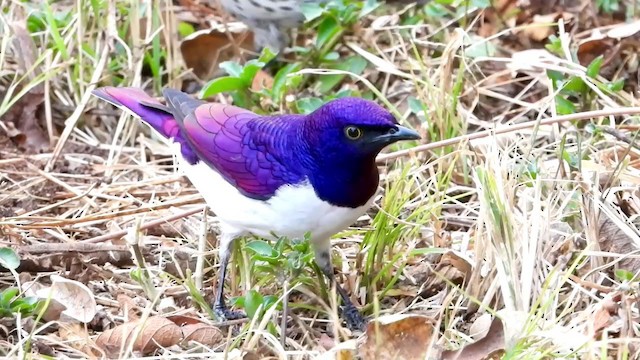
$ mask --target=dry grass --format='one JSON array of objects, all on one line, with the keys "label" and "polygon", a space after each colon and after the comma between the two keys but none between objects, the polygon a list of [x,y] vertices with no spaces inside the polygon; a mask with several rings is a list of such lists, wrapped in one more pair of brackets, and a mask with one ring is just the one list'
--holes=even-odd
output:
[{"label": "dry grass", "polygon": [[[425,18],[426,25],[401,25],[398,18],[414,11],[409,5],[346,38],[343,50],[358,53],[371,63],[363,75],[351,77],[348,86],[369,89],[402,119],[419,128],[430,141],[411,149],[392,149],[380,156],[384,193],[371,213],[335,239],[334,261],[341,267],[341,281],[372,317],[403,313],[425,314],[434,320],[436,332],[427,340],[434,359],[443,351],[462,348],[488,330],[487,316],[499,316],[505,328],[503,358],[639,358],[637,281],[625,278],[621,269],[638,276],[638,229],[634,224],[638,208],[639,150],[634,143],[640,109],[633,84],[612,93],[601,88],[612,76],[588,77],[586,67],[574,61],[571,53],[582,33],[558,31],[565,57],[519,52],[527,46],[508,47],[521,28],[507,27],[487,38],[477,39],[478,25],[487,21],[488,11],[469,8],[462,17]],[[182,66],[172,19],[180,10],[151,22],[149,8],[121,14],[125,2],[109,3],[97,17],[84,2],[55,4],[72,16],[59,30],[32,34],[39,47],[28,65],[22,65],[14,41],[22,42],[11,26],[23,22],[30,9],[15,1],[0,1],[0,62],[0,90],[4,90],[0,121],[6,135],[20,126],[7,124],[9,99],[27,98],[33,88],[44,99],[30,115],[38,119],[45,134],[56,134],[41,154],[23,150],[4,134],[0,143],[0,231],[3,245],[14,248],[22,258],[20,273],[3,272],[2,287],[33,281],[46,283],[52,272],[88,285],[98,303],[98,315],[84,328],[57,321],[3,321],[0,347],[7,356],[34,354],[77,357],[100,356],[94,337],[107,329],[136,317],[185,315],[222,328],[222,341],[217,345],[173,346],[156,352],[157,357],[236,357],[241,351],[281,358],[333,357],[340,348],[353,349],[363,341],[338,325],[335,292],[326,298],[316,290],[324,285],[313,279],[285,290],[252,272],[248,254],[243,254],[232,272],[231,293],[237,296],[257,286],[261,292],[289,297],[293,310],[283,335],[279,325],[282,312],[273,307],[243,327],[214,323],[205,309],[198,308],[198,291],[208,302],[216,273],[216,240],[204,226],[216,229],[216,221],[189,182],[178,174],[165,142],[136,122],[89,96],[95,86],[106,84],[178,88],[195,80]],[[548,70],[584,80],[590,99],[575,114],[557,114],[558,91],[550,83]],[[152,34],[166,47],[164,74],[155,78],[145,73],[144,58],[154,47]],[[470,58],[470,44],[497,47],[497,51]],[[336,70],[303,69],[300,74],[340,73]],[[121,358],[139,355],[130,347],[117,352]],[[613,72],[622,77],[631,70],[622,64]],[[166,1],[147,1],[148,6],[166,7]],[[422,111],[409,106],[416,99]],[[619,55],[623,64],[634,61]]]}]

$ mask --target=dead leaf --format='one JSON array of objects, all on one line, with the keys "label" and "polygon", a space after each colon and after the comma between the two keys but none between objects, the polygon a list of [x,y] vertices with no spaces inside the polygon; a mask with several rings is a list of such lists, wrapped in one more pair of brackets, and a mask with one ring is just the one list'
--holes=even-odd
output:
[{"label": "dead leaf", "polygon": [[522,33],[524,34],[532,40],[540,42],[547,39],[551,35],[555,33],[557,29],[556,23],[562,18],[566,24],[573,18],[572,14],[564,12],[558,12],[544,15],[534,15],[530,24],[523,28]]},{"label": "dead leaf", "polygon": [[[447,251],[447,252],[432,259],[407,267],[406,272],[407,277],[400,285],[397,289],[394,289],[389,292],[389,296],[416,296],[429,297],[434,295],[446,288],[451,283],[458,285],[463,284],[468,278],[472,271],[472,266],[470,260],[466,259],[462,254],[454,251]],[[435,266],[431,263],[438,263]]]},{"label": "dead leaf", "polygon": [[[11,106],[4,114],[0,114],[0,126],[18,147],[30,152],[40,152],[48,149],[50,145],[48,137],[39,124],[41,120],[41,110],[44,99],[44,89],[41,83],[30,89]],[[32,68],[36,60],[37,48],[31,36],[21,23],[13,23],[11,27],[13,32],[13,40],[11,46],[20,69],[23,74],[27,74],[27,79],[32,79],[40,73],[39,68]],[[11,96],[15,96],[22,89],[18,89]]]},{"label": "dead leaf", "polygon": [[[624,229],[629,226],[621,220],[615,221],[606,217],[606,215],[602,215],[599,221],[598,238],[600,250],[617,254],[627,254],[632,253],[638,250],[638,246],[635,240],[629,235],[633,233],[633,229]],[[615,269],[622,269],[634,274],[640,272],[640,259],[632,258],[620,258],[615,264]]]},{"label": "dead leaf", "polygon": [[85,326],[85,325],[78,323],[59,323],[58,335],[66,344],[86,354],[94,353],[96,349],[92,346],[93,342],[92,342]]},{"label": "dead leaf", "polygon": [[[13,37],[11,45],[15,55],[15,59],[19,65],[19,69],[30,79],[33,79],[40,74],[40,70],[38,67],[31,69],[36,61],[36,55],[38,51],[34,41],[30,34],[21,22],[15,22],[11,24],[11,29],[13,32]],[[42,84],[38,87],[42,88]]]},{"label": "dead leaf", "polygon": [[252,90],[257,92],[263,89],[270,89],[273,87],[274,81],[273,77],[263,70],[259,70],[256,74],[253,80],[251,87]]},{"label": "dead leaf", "polygon": [[139,318],[139,314],[142,312],[140,308],[133,299],[129,296],[125,294],[119,293],[116,297],[117,302],[121,305],[123,311],[121,312],[127,314],[126,319],[130,321],[135,320]]},{"label": "dead leaf", "polygon": [[372,320],[367,326],[366,335],[366,339],[363,345],[359,348],[359,352],[363,359],[420,359],[425,357],[431,344],[434,333],[434,321],[426,316],[418,315],[391,315]]},{"label": "dead leaf", "polygon": [[438,271],[442,268],[447,266],[451,266],[455,268],[460,274],[454,278],[447,278],[457,284],[461,284],[460,280],[464,279],[468,279],[471,274],[472,268],[471,260],[464,257],[461,253],[457,253],[454,251],[447,251],[442,257],[436,269]]},{"label": "dead leaf", "polygon": [[579,43],[577,54],[578,59],[580,63],[584,66],[588,65],[596,58],[601,55],[607,57],[614,52],[615,40],[601,36],[591,38]]},{"label": "dead leaf", "polygon": [[225,342],[225,338],[221,331],[216,327],[202,323],[197,324],[188,324],[182,327],[183,338],[184,338],[183,342],[186,343],[190,341],[194,341],[201,344],[211,347],[219,345]]},{"label": "dead leaf", "polygon": [[634,35],[640,31],[640,21],[636,21],[631,23],[621,23],[615,26],[607,32],[607,36],[611,38],[618,39],[626,38]]},{"label": "dead leaf", "polygon": [[183,326],[191,324],[200,324],[203,322],[195,315],[190,316],[188,315],[173,315],[165,317],[180,326]]},{"label": "dead leaf", "polygon": [[593,329],[597,334],[601,330],[607,327],[613,323],[612,317],[609,311],[604,307],[600,307],[595,313],[592,319],[592,325]]},{"label": "dead leaf", "polygon": [[505,350],[505,331],[501,320],[496,317],[491,324],[486,336],[478,341],[468,345],[457,351],[443,351],[442,356],[442,360],[474,360],[499,359]]},{"label": "dead leaf", "polygon": [[[217,1],[205,1],[203,5],[199,1],[189,0],[178,0],[179,5],[184,8],[191,14],[188,14],[196,18],[205,18],[208,16],[220,16],[220,10]],[[182,21],[187,20],[185,19],[181,19]],[[179,18],[181,16],[176,16]]]},{"label": "dead leaf", "polygon": [[486,337],[493,322],[492,315],[488,313],[484,313],[476,319],[471,325],[469,329],[469,336],[476,341]]},{"label": "dead leaf", "polygon": [[322,333],[318,340],[317,340],[319,345],[324,349],[326,350],[330,350],[332,348],[336,345],[336,341],[335,340],[324,333]]},{"label": "dead leaf", "polygon": [[338,360],[350,360],[354,359],[353,352],[346,350],[338,350],[336,353],[335,359]]},{"label": "dead leaf", "polygon": [[511,27],[515,26],[515,17],[509,16],[509,14],[513,14],[516,11],[520,11],[521,5],[515,0],[493,0],[490,7],[484,10],[483,20],[480,24],[478,31],[478,35],[485,38],[490,37],[495,34],[506,25]]},{"label": "dead leaf", "polygon": [[180,45],[181,53],[187,68],[192,68],[195,75],[201,79],[207,79],[211,78],[221,62],[227,61],[236,58],[242,53],[241,49],[248,50],[253,50],[253,33],[246,31],[237,33],[233,32],[226,33],[214,29],[195,32],[183,40]]},{"label": "dead leaf", "polygon": [[33,295],[44,300],[51,299],[43,317],[48,321],[53,321],[58,320],[67,321],[72,320],[87,323],[93,319],[97,312],[97,305],[94,297],[92,291],[83,284],[73,280],[66,279],[57,275],[51,275],[50,278],[52,283],[50,287],[45,287],[41,285],[31,284]]},{"label": "dead leaf", "polygon": [[631,52],[637,52],[638,43],[636,36],[640,30],[640,21],[636,21],[631,23],[622,23],[614,25],[610,30],[605,33],[601,32],[600,29],[594,29],[590,36],[578,42],[577,56],[581,65],[586,66],[590,64],[595,58],[602,55],[604,57],[602,69],[611,63],[617,64],[621,57],[619,52],[624,48],[631,48]]},{"label": "dead leaf", "polygon": [[154,316],[144,320],[140,319],[117,326],[100,334],[96,340],[96,344],[108,354],[115,355],[119,354],[121,349],[127,349],[133,341],[132,350],[139,351],[145,354],[149,354],[162,347],[169,347],[178,344],[182,339],[182,332],[179,326],[164,317]]}]

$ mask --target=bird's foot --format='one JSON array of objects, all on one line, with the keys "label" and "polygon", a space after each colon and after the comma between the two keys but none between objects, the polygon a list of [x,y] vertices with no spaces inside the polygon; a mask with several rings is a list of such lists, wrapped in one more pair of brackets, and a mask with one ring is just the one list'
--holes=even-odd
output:
[{"label": "bird's foot", "polygon": [[218,306],[214,306],[214,312],[219,322],[220,321],[236,320],[239,319],[246,318],[246,314],[240,311],[235,311],[229,310],[226,306],[220,305],[216,305]]},{"label": "bird's foot", "polygon": [[342,312],[343,317],[345,320],[348,328],[352,331],[364,331],[366,326],[367,322],[356,308],[351,304],[343,307]]}]

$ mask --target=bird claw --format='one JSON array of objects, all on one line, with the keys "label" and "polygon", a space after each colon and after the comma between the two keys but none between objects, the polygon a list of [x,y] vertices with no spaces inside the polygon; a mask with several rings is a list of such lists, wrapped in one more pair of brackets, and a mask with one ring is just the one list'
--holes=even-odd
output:
[{"label": "bird claw", "polygon": [[352,305],[343,307],[343,316],[346,322],[348,328],[352,331],[364,331],[367,322],[356,308]]},{"label": "bird claw", "polygon": [[216,306],[214,310],[214,312],[218,320],[221,321],[235,320],[239,319],[246,318],[246,314],[240,311],[234,311],[230,310],[223,306]]}]

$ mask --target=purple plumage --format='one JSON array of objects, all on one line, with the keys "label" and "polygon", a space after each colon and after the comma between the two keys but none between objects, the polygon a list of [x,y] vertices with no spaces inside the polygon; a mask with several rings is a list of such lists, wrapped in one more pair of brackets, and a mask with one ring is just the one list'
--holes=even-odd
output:
[{"label": "purple plumage", "polygon": [[130,110],[164,136],[181,144],[181,154],[189,164],[194,165],[201,161],[219,173],[245,196],[259,200],[268,200],[284,185],[298,185],[309,181],[320,199],[335,205],[355,208],[366,203],[376,191],[378,183],[378,173],[374,158],[384,146],[399,140],[418,138],[416,133],[400,126],[392,115],[374,102],[357,98],[340,98],[327,103],[309,115],[284,115],[262,116],[238,107],[197,100],[180,91],[169,89],[162,91],[167,105],[162,104],[140,89],[104,87],[93,91],[95,95],[116,105]]},{"label": "purple plumage", "polygon": [[304,175],[300,169],[287,167],[282,164],[289,160],[291,147],[286,136],[273,136],[288,132],[295,136],[296,129],[300,124],[296,116],[286,116],[279,119],[270,119],[238,107],[196,100],[179,91],[168,89],[162,91],[168,104],[164,106],[140,89],[104,87],[94,91],[95,95],[118,106],[128,109],[140,117],[162,135],[180,143],[183,157],[192,165],[199,161],[203,161],[216,170],[246,196],[256,199],[269,199],[282,184],[294,184],[303,180]]},{"label": "purple plumage", "polygon": [[128,88],[102,87],[91,92],[96,96],[117,106],[129,110],[138,116],[163,136],[181,144],[181,149],[183,157],[190,163],[195,163],[197,160],[197,156],[187,143],[187,141],[180,131],[180,127],[168,108],[139,88]]}]

